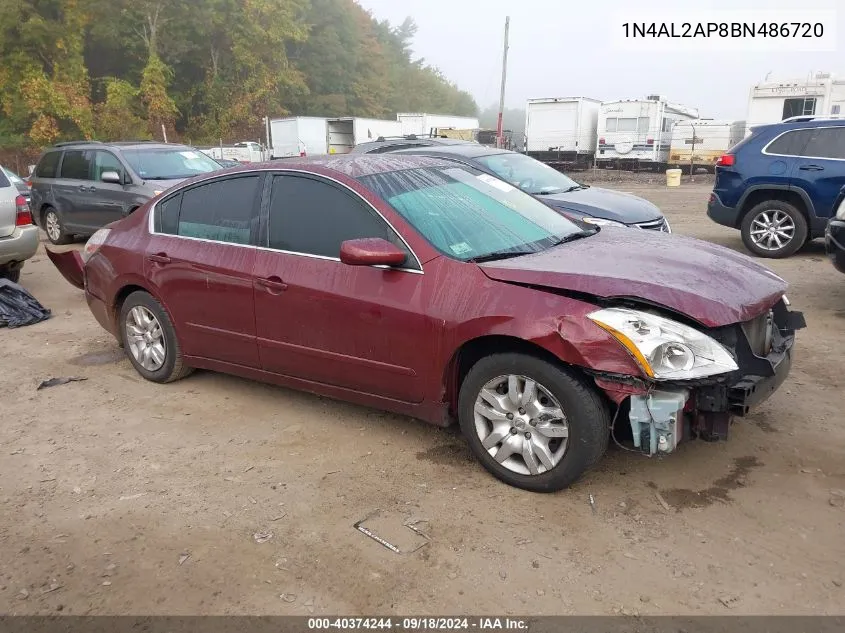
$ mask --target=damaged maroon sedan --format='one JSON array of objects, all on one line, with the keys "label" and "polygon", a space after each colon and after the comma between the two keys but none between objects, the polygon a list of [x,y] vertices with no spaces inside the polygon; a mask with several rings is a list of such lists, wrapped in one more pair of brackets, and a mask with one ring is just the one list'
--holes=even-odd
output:
[{"label": "damaged maroon sedan", "polygon": [[250,166],[204,176],[180,184],[127,217],[97,232],[81,251],[49,254],[67,280],[83,289],[94,316],[120,342],[137,371],[148,380],[165,383],[187,376],[194,368],[231,373],[416,417],[443,427],[457,420],[474,454],[493,475],[512,485],[537,492],[568,487],[601,458],[612,435],[648,455],[672,453],[681,440],[725,438],[732,416],[741,416],[780,386],[789,373],[795,330],[805,326],[802,314],[789,311],[784,280],[746,256],[701,241],[649,231],[577,226],[519,189],[467,166],[429,157],[372,155]]}]

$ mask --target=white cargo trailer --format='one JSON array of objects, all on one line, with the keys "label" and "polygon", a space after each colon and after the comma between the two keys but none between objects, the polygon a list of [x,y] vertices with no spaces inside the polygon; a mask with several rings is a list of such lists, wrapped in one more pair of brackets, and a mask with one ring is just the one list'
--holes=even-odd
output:
[{"label": "white cargo trailer", "polygon": [[531,99],[527,101],[525,131],[525,150],[528,155],[548,164],[558,167],[570,166],[585,167],[592,165],[596,150],[597,126],[601,100],[584,97],[566,97]]},{"label": "white cargo trailer", "polygon": [[400,136],[402,132],[402,125],[399,121],[374,119],[357,117],[341,117],[337,118],[328,118],[327,123],[328,145],[328,154],[340,154],[349,153],[354,146],[360,143],[376,140],[380,137]]},{"label": "white cargo trailer", "polygon": [[746,133],[754,126],[779,122],[790,117],[807,115],[824,116],[837,116],[845,115],[845,79],[837,79],[829,73],[817,73],[802,79],[758,83],[751,88],[746,123]]},{"label": "white cargo trailer", "polygon": [[706,119],[680,120],[673,128],[669,160],[670,165],[684,170],[704,168],[714,172],[716,161],[732,147],[745,137],[746,121],[735,121]]},{"label": "white cargo trailer", "polygon": [[328,127],[326,118],[318,117],[290,117],[270,120],[270,158],[274,159],[315,155],[323,155],[328,154]]},{"label": "white cargo trailer", "polygon": [[424,113],[398,113],[397,120],[401,125],[400,136],[415,135],[419,136],[432,134],[437,128],[472,129],[480,128],[478,119],[474,117],[430,114]]},{"label": "white cargo trailer", "polygon": [[681,105],[668,102],[665,97],[658,95],[650,95],[646,99],[605,102],[600,106],[598,125],[598,142],[596,158],[597,165],[607,167],[637,168],[642,167],[660,168],[668,163],[673,128],[678,121],[698,119],[698,110]]}]

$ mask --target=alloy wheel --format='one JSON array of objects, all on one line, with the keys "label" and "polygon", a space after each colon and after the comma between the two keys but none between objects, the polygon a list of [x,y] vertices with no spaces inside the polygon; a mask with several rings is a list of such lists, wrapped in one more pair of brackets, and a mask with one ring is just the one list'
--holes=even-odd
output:
[{"label": "alloy wheel", "polygon": [[474,407],[475,428],[482,445],[497,462],[512,472],[524,475],[538,475],[553,469],[563,458],[568,446],[569,428],[564,412],[558,400],[543,385],[528,377],[519,375],[503,375],[488,381],[479,392]]},{"label": "alloy wheel", "polygon": [[145,369],[152,372],[156,371],[164,365],[166,358],[166,344],[164,334],[161,325],[155,315],[146,307],[139,305],[134,307],[127,313],[125,325],[129,350],[135,361]]},{"label": "alloy wheel", "polygon": [[51,211],[46,214],[45,223],[45,229],[48,236],[54,243],[61,238],[61,228],[58,217],[55,212]]},{"label": "alloy wheel", "polygon": [[790,215],[780,210],[761,211],[752,221],[749,233],[754,244],[765,251],[778,251],[794,239],[796,229],[794,220]]}]

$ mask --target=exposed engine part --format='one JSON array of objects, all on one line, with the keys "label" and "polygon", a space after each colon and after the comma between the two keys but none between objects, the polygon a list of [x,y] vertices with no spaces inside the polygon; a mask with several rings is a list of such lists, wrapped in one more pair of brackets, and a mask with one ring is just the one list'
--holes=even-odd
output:
[{"label": "exposed engine part", "polygon": [[629,418],[632,430],[634,446],[649,455],[673,452],[681,440],[683,429],[683,411],[689,395],[688,390],[658,391],[645,395],[634,395],[630,397],[630,409]]}]

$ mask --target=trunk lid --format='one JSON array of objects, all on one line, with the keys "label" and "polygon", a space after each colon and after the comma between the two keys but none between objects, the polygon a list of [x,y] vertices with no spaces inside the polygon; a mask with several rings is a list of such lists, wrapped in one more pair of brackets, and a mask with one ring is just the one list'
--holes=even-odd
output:
[{"label": "trunk lid", "polygon": [[774,305],[787,289],[787,282],[751,258],[728,249],[692,238],[652,231],[637,231],[633,237],[630,229],[605,227],[597,234],[532,255],[482,264],[480,268],[490,279],[588,294],[603,298],[631,298],[662,306],[686,316],[708,327],[718,327],[750,320]]},{"label": "trunk lid", "polygon": [[47,248],[45,249],[50,260],[66,280],[74,286],[80,289],[84,289],[84,264],[78,250],[71,250],[59,252]]}]

